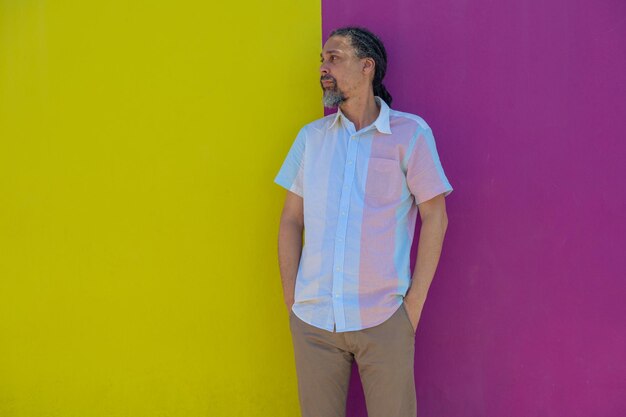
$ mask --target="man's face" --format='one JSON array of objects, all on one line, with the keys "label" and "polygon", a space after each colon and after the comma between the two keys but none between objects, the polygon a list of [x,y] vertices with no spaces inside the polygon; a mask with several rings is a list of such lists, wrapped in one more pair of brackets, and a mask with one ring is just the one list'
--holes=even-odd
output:
[{"label": "man's face", "polygon": [[323,102],[325,107],[334,108],[339,106],[346,100],[353,96],[369,82],[367,75],[367,71],[364,72],[364,68],[363,59],[357,58],[348,38],[341,36],[333,36],[326,41],[321,54],[320,79],[320,83],[323,90]]}]

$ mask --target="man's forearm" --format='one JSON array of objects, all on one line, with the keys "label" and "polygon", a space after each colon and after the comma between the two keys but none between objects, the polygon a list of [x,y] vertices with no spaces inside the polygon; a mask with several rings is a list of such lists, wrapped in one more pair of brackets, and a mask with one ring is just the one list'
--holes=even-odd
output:
[{"label": "man's forearm", "polygon": [[295,284],[297,272],[301,256],[302,248],[302,236],[303,228],[300,224],[293,222],[281,221],[279,233],[278,246],[278,251],[279,265],[282,283],[285,304],[289,309],[293,305],[294,299]]},{"label": "man's forearm", "polygon": [[416,304],[424,304],[429,288],[432,281],[440,258],[445,234],[447,227],[447,218],[443,215],[438,214],[423,219],[422,222],[418,244],[418,250],[414,274],[411,286],[405,297]]}]

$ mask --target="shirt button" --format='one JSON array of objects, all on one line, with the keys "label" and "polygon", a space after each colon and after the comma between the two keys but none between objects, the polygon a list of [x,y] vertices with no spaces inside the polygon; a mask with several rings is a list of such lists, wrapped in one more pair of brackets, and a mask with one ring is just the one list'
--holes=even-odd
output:
[{"label": "shirt button", "polygon": [[336,267],[336,271],[340,271],[340,267]]},{"label": "shirt button", "polygon": [[334,295],[335,298],[339,298],[339,295],[337,294]]},{"label": "shirt button", "polygon": [[341,215],[345,216],[346,215],[346,211],[341,211]]},{"label": "shirt button", "polygon": [[338,242],[339,241],[342,241],[344,239],[341,237],[337,237]]},{"label": "shirt button", "polygon": [[348,163],[348,165],[351,165],[353,161],[349,160]]}]

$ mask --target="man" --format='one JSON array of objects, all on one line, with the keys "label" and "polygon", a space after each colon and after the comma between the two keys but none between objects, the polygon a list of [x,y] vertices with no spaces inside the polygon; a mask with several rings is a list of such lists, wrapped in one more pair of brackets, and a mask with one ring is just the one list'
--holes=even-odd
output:
[{"label": "man", "polygon": [[[427,294],[437,266],[447,225],[445,197],[453,191],[441,166],[431,128],[418,116],[389,109],[392,99],[383,84],[387,57],[383,43],[367,29],[352,27],[336,29],[322,48],[320,72],[324,106],[338,108],[337,112],[308,124],[300,130],[274,182],[288,189],[281,218],[278,244],[280,270],[294,347],[300,404],[303,417],[344,417],[351,366],[356,359],[365,395],[369,417],[415,417],[417,412],[413,365],[415,332]],[[415,273],[410,275],[410,252],[418,211],[422,220]]]}]

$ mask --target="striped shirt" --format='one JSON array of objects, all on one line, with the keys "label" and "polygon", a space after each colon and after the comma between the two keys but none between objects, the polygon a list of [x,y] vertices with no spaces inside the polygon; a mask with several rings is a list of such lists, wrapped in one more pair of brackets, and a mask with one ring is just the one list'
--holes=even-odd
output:
[{"label": "striped shirt", "polygon": [[342,114],[341,110],[305,125],[298,133],[274,181],[291,192],[303,197],[304,211],[304,243],[296,277],[293,310],[294,314],[310,325],[330,331],[342,332],[359,330],[375,326],[385,321],[400,307],[411,283],[410,264],[410,250],[413,239],[419,204],[443,193],[445,197],[453,190],[442,168],[431,129],[419,116],[390,109],[383,99],[375,96],[381,110],[375,122],[357,132],[351,121]]}]

